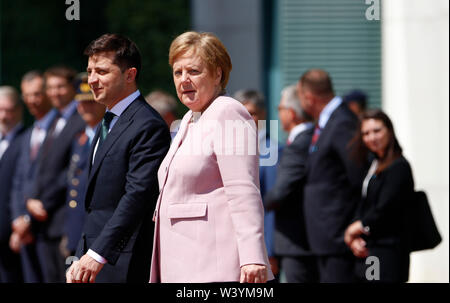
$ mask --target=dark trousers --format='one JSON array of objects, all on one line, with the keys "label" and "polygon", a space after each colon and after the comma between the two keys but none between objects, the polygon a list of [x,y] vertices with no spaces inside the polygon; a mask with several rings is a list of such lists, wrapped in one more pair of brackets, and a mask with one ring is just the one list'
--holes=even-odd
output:
[{"label": "dark trousers", "polygon": [[22,247],[20,252],[20,256],[22,265],[24,280],[25,283],[41,283],[44,281],[42,272],[41,271],[41,266],[38,259],[35,242]]},{"label": "dark trousers", "polygon": [[65,283],[65,261],[60,251],[61,238],[52,239],[48,239],[41,237],[37,237],[36,244],[38,259],[41,266],[41,270],[43,274],[45,284],[46,283]]},{"label": "dark trousers", "polygon": [[288,283],[314,283],[319,282],[319,276],[316,257],[312,256],[282,256],[281,259],[281,267],[285,274]]},{"label": "dark trousers", "polygon": [[319,278],[321,283],[352,283],[356,282],[355,274],[354,273],[356,260],[354,256],[349,254],[347,255],[318,256],[317,259],[318,260]]},{"label": "dark trousers", "polygon": [[0,243],[0,283],[19,283],[23,282],[21,265],[20,260],[20,256],[12,251],[9,246],[9,243]]}]

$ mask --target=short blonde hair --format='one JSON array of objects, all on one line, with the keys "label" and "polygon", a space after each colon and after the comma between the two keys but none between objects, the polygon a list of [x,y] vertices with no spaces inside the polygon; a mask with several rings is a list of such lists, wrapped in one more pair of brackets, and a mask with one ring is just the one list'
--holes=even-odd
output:
[{"label": "short blonde hair", "polygon": [[169,52],[169,64],[172,68],[174,63],[179,57],[192,50],[206,63],[208,69],[212,72],[218,67],[221,68],[222,73],[221,82],[221,89],[224,91],[229,79],[229,75],[232,68],[231,58],[222,42],[214,34],[206,32],[202,33],[191,31],[181,34],[172,41]]}]

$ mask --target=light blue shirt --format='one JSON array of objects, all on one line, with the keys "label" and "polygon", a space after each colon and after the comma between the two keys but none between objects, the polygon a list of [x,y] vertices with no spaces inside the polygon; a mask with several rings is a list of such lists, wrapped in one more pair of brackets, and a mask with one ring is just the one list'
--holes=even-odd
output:
[{"label": "light blue shirt", "polygon": [[320,129],[323,129],[326,125],[330,117],[335,110],[336,108],[340,106],[342,102],[342,98],[339,96],[335,96],[324,108],[320,114],[318,122]]},{"label": "light blue shirt", "polygon": [[133,101],[140,95],[140,91],[136,90],[135,92],[131,94],[127,97],[120,101],[109,111],[116,115],[115,116],[111,122],[110,125],[108,133],[111,130],[116,123],[120,116]]}]

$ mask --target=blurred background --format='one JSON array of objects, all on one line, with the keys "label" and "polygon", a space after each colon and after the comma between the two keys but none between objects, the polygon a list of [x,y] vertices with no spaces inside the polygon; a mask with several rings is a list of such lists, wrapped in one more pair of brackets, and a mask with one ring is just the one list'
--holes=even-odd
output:
[{"label": "blurred background", "polygon": [[[139,83],[140,90],[144,95],[155,89],[162,89],[175,95],[168,59],[168,48],[174,37],[187,30],[208,31],[215,33],[224,43],[231,55],[233,67],[227,91],[231,95],[242,87],[261,90],[267,98],[268,118],[278,120],[277,108],[282,87],[297,81],[302,73],[311,68],[321,68],[330,72],[337,95],[343,95],[354,89],[362,90],[368,95],[368,107],[380,107],[391,116],[406,157],[412,165],[417,189],[424,189],[428,194],[433,212],[444,241],[434,250],[412,253],[410,282],[449,282],[449,86],[449,2],[445,0],[397,0],[393,1],[349,0],[180,0],[123,1],[115,0],[80,1],[80,20],[66,20],[66,11],[75,1],[56,1],[18,0],[12,1],[0,0],[0,85],[12,85],[18,88],[22,75],[32,69],[44,70],[52,65],[64,63],[80,71],[86,70],[87,58],[81,54],[90,41],[107,32],[114,32],[126,35],[136,42],[143,55],[143,68]],[[180,104],[178,109],[180,116],[188,110]],[[278,126],[280,141],[286,136]],[[31,117],[27,115],[26,122],[30,123]]]}]

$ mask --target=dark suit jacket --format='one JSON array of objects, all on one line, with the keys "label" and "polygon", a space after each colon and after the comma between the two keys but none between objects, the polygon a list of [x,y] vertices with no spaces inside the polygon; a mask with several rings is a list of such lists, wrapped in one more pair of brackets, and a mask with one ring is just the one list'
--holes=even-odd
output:
[{"label": "dark suit jacket", "polygon": [[402,244],[406,245],[407,238],[405,226],[408,204],[412,202],[414,191],[414,183],[411,169],[409,163],[404,157],[400,157],[393,162],[390,166],[378,174],[373,176],[369,182],[367,194],[366,198],[360,203],[357,214],[357,218],[362,220],[364,226],[370,226],[370,235],[368,238],[370,244],[391,245]]},{"label": "dark suit jacket", "polygon": [[11,225],[12,219],[10,205],[12,182],[12,176],[13,176],[17,166],[21,144],[23,137],[24,128],[22,127],[17,132],[0,160],[0,243],[8,243],[11,232]]},{"label": "dark suit jacket", "polygon": [[317,255],[337,255],[351,252],[344,242],[344,233],[346,228],[351,222],[355,213],[357,204],[359,200],[363,175],[363,167],[359,167],[351,158],[349,144],[355,134],[357,126],[357,118],[343,102],[331,115],[316,143],[316,150],[309,155],[307,167],[307,180],[304,190],[304,208],[307,234],[312,251]]},{"label": "dark suit jacket", "polygon": [[310,255],[309,246],[306,236],[303,209],[302,193],[306,177],[306,162],[308,155],[308,150],[313,132],[312,128],[299,133],[292,143],[284,148],[277,172],[277,176],[275,185],[265,196],[266,209],[275,209],[275,254],[282,256],[301,256]]},{"label": "dark suit jacket", "polygon": [[[383,171],[378,174],[373,176],[369,182],[366,198],[361,201],[357,213],[357,219],[361,220],[364,226],[370,226],[370,235],[365,237],[370,255],[378,256],[380,262],[380,270],[381,281],[394,282],[403,282],[408,280],[409,270],[409,236],[406,225],[409,205],[413,201],[414,187],[414,183],[411,168],[408,162],[403,156],[397,159]],[[364,277],[365,267],[364,266],[358,275]]]},{"label": "dark suit jacket", "polygon": [[29,197],[41,200],[48,214],[48,219],[44,222],[33,221],[33,230],[43,237],[50,238],[57,238],[63,236],[64,216],[64,206],[66,197],[67,183],[67,171],[70,161],[72,144],[76,135],[85,128],[85,124],[76,110],[67,121],[65,126],[55,138],[51,138],[51,134],[47,136],[42,145],[38,158],[37,177],[34,182],[32,191]]},{"label": "dark suit jacket", "polygon": [[[108,263],[104,266],[96,278],[97,282],[149,282],[153,230],[152,211],[155,207],[159,191],[157,173],[160,164],[168,150],[171,140],[169,130],[164,121],[156,111],[146,103],[143,97],[139,96],[121,115],[102,144],[96,152],[94,163],[90,168],[85,201],[85,205],[87,212],[86,220],[79,246],[77,250],[77,256],[81,256],[91,249],[106,259]],[[89,166],[92,162],[92,156],[100,131],[100,127],[92,143]]]}]

